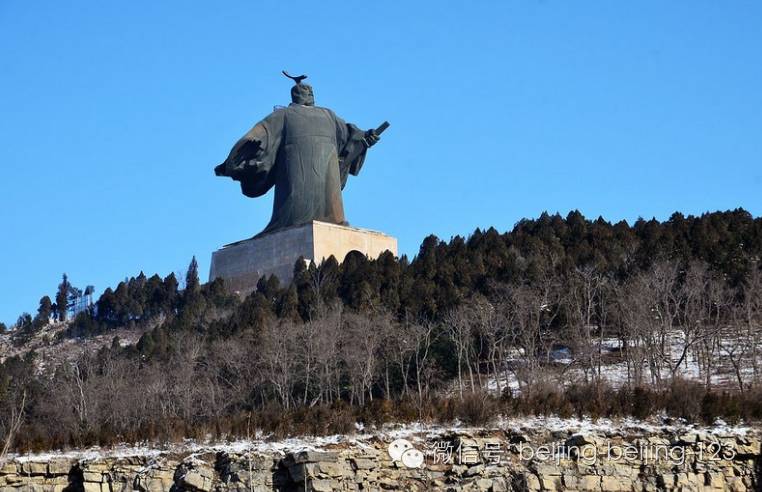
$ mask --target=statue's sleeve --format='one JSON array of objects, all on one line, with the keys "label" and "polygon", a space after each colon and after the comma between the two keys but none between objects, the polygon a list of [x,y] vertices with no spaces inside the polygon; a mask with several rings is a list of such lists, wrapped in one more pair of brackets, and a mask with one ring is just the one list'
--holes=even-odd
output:
[{"label": "statue's sleeve", "polygon": [[224,164],[225,174],[235,180],[240,182],[243,194],[249,197],[257,197],[265,194],[275,183],[276,176],[275,168],[283,131],[284,116],[282,111],[276,111],[258,123],[235,144]]},{"label": "statue's sleeve", "polygon": [[[339,156],[342,189],[345,187],[349,174],[358,175],[365,159],[367,148],[363,140],[365,132],[354,125],[346,122],[335,115],[337,131],[337,141]],[[354,156],[354,158],[345,158],[348,156]]]}]

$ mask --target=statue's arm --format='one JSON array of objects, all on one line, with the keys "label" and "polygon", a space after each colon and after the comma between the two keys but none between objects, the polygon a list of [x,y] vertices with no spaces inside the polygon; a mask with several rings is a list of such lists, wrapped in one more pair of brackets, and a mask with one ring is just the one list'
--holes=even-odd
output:
[{"label": "statue's arm", "polygon": [[349,174],[358,175],[365,159],[366,152],[368,147],[364,141],[365,132],[354,125],[346,122],[340,118],[336,116],[337,134],[337,142],[339,145],[339,161],[342,189],[345,187]]},{"label": "statue's arm", "polygon": [[276,162],[277,152],[281,139],[283,118],[279,111],[272,114],[257,124],[235,144],[226,161],[215,169],[222,168],[222,174],[240,182],[243,194],[249,197],[257,197],[266,193],[275,183],[275,174],[273,170]]}]

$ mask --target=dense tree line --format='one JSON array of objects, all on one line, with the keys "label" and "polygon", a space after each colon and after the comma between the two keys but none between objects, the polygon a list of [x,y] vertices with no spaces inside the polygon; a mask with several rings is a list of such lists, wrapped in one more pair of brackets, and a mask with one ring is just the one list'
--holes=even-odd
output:
[{"label": "dense tree line", "polygon": [[[747,211],[739,210],[710,213],[697,217],[675,213],[665,222],[640,219],[631,226],[624,221],[612,224],[601,218],[587,221],[577,210],[565,216],[544,214],[535,220],[523,219],[509,232],[500,235],[495,229],[477,230],[467,238],[457,236],[446,242],[432,236],[426,237],[413,261],[386,254],[371,262],[360,255],[349,255],[340,268],[335,258],[310,268],[297,261],[295,281],[289,286],[280,286],[275,279],[263,279],[256,291],[260,301],[246,300],[241,307],[244,311],[262,303],[261,297],[268,299],[278,317],[296,316],[307,321],[321,305],[339,302],[351,310],[361,312],[383,309],[399,319],[405,317],[439,319],[454,307],[477,294],[491,296],[499,285],[532,284],[545,277],[562,277],[577,269],[593,269],[601,275],[621,280],[648,269],[660,261],[670,260],[682,266],[695,262],[705,263],[710,270],[726,276],[731,286],[736,288],[757,265],[762,249],[762,219],[755,219]],[[161,316],[173,318],[189,309],[230,306],[235,300],[227,299],[220,283],[201,286],[194,257],[185,280],[194,294],[192,302],[185,298],[174,274],[162,278],[157,275],[148,278],[142,273],[106,290],[97,301],[95,311],[86,314],[93,322],[74,323],[69,336],[86,336]],[[48,296],[42,297],[36,318],[42,323],[58,311],[57,304],[65,303],[65,294],[71,286],[65,274],[53,304]],[[174,324],[176,328],[206,330],[210,324],[195,315]],[[228,322],[216,323],[215,330],[241,330],[241,313]],[[60,320],[65,319],[65,311],[54,316]],[[209,295],[194,295],[203,288]]]},{"label": "dense tree line", "polygon": [[[272,409],[298,416],[301,411],[342,415],[335,408],[386,410],[383,402],[396,401],[414,417],[430,417],[433,404],[446,414],[450,404],[436,399],[451,398],[468,411],[484,411],[486,389],[526,409],[563,410],[565,401],[627,401],[629,392],[618,400],[600,396],[610,390],[604,374],[611,354],[603,351],[604,340],[618,340],[617,360],[627,368],[623,391],[674,392],[689,358],[696,362],[702,383],[699,400],[716,409],[716,391],[734,390],[744,402],[759,395],[762,330],[762,221],[741,210],[686,217],[676,213],[666,222],[639,220],[632,225],[585,219],[579,212],[520,221],[508,234],[491,229],[445,242],[429,235],[412,261],[385,253],[375,261],[352,253],[340,265],[333,257],[317,265],[296,261],[293,282],[282,286],[276,278],[261,278],[255,290],[242,300],[227,293],[221,280],[201,285],[194,258],[182,289],[174,275],[145,277],[142,273],[104,292],[93,307],[69,321],[63,337],[114,334],[112,346],[54,368],[35,369],[34,355],[7,360],[0,368],[3,402],[7,415],[25,414],[27,436],[48,436],[55,443],[87,443],[112,435],[130,439],[162,435],[179,426],[186,432],[235,422],[242,415],[267,415]],[[580,373],[577,383],[594,389],[595,399],[556,384],[570,366]],[[122,347],[117,337],[125,325],[147,328],[137,345]],[[715,388],[713,376],[722,362],[731,372],[732,387]],[[25,317],[18,333],[34,331],[34,319]],[[567,350],[569,360],[559,365],[552,353]],[[651,398],[654,408],[674,400]],[[761,417],[753,405],[742,414]],[[39,319],[51,307],[40,302]],[[477,394],[479,405],[468,406]]]}]

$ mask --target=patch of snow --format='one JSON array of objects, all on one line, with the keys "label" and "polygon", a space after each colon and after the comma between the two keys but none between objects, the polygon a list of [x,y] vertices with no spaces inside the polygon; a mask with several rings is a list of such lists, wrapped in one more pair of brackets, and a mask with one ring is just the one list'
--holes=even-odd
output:
[{"label": "patch of snow", "polygon": [[680,419],[655,418],[647,421],[638,420],[630,417],[617,419],[563,418],[555,416],[527,416],[523,417],[501,417],[491,426],[469,427],[458,421],[448,425],[415,422],[403,424],[387,424],[375,430],[353,435],[306,436],[272,440],[266,437],[262,438],[214,442],[198,442],[190,439],[167,445],[151,445],[147,443],[132,446],[120,445],[109,448],[93,447],[85,449],[18,455],[10,454],[9,458],[22,462],[42,462],[56,459],[83,460],[93,460],[106,457],[121,458],[140,456],[154,459],[166,454],[185,455],[191,459],[200,454],[224,452],[233,454],[258,453],[282,454],[307,450],[318,451],[343,443],[369,448],[373,440],[388,442],[398,439],[407,439],[413,442],[424,443],[455,433],[472,433],[494,430],[522,432],[541,431],[593,434],[631,433],[635,434],[701,432],[724,436],[743,436],[758,428],[745,425],[730,425],[719,419],[711,426],[704,426],[688,423]]}]

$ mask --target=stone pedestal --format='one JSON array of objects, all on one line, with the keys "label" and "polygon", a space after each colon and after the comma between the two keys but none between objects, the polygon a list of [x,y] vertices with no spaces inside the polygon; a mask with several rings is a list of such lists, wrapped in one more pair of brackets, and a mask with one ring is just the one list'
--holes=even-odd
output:
[{"label": "stone pedestal", "polygon": [[213,253],[209,279],[211,281],[219,277],[224,279],[228,288],[245,295],[254,289],[259,278],[273,274],[279,278],[282,286],[292,280],[295,261],[300,257],[318,264],[332,255],[341,263],[349,252],[357,251],[374,259],[387,250],[397,256],[397,242],[395,238],[379,232],[363,229],[313,221],[313,222],[227,245]]}]

